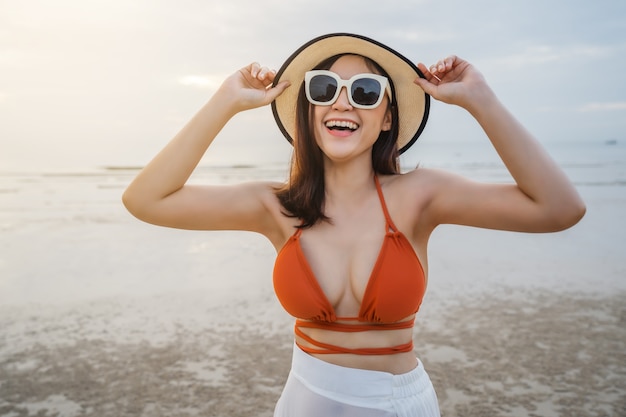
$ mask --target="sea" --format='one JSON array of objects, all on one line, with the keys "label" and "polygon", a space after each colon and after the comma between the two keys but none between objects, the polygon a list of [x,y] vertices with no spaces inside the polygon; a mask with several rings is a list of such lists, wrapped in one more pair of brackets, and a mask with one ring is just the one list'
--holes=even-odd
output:
[{"label": "sea", "polygon": [[[9,171],[0,169],[0,306],[36,302],[62,302],[122,293],[140,295],[161,293],[176,289],[206,289],[206,270],[222,271],[247,267],[236,254],[242,247],[257,256],[246,271],[239,269],[232,274],[255,273],[255,265],[264,267],[264,275],[270,276],[273,248],[257,236],[249,236],[242,240],[231,232],[215,232],[211,235],[168,230],[139,222],[125,211],[120,195],[141,167],[111,164],[78,170],[47,170],[44,165],[28,171]],[[563,234],[556,240],[529,241],[529,245],[560,253],[565,262],[582,262],[571,267],[580,273],[575,282],[593,285],[585,276],[593,274],[608,288],[624,288],[626,233],[626,141],[612,140],[582,143],[557,142],[545,144],[546,149],[564,170],[589,204],[587,216],[572,234]],[[425,143],[417,144],[401,161],[404,172],[419,166],[449,170],[479,181],[508,182],[512,179],[490,144],[450,143]],[[227,184],[261,179],[284,181],[288,175],[289,161],[257,165],[199,165],[189,181],[195,183]],[[446,242],[480,238],[485,242],[493,238],[475,233],[461,236],[443,233],[440,241],[435,240],[432,247],[450,247]],[[434,258],[432,268],[446,269],[447,260]],[[459,257],[468,252],[458,246]],[[224,280],[224,291],[233,290]],[[485,262],[490,262],[487,254],[473,254],[485,257]],[[211,287],[210,292],[220,294],[219,289]],[[511,280],[521,279],[513,274]]]}]

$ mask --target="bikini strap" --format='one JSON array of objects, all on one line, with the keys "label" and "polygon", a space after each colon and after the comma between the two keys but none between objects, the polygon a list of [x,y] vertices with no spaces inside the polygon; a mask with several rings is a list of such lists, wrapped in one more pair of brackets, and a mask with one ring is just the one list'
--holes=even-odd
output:
[{"label": "bikini strap", "polygon": [[397,229],[392,220],[389,214],[384,197],[380,183],[377,175],[374,175],[375,182],[377,191],[381,205],[383,210],[387,225],[387,232],[389,228],[390,229],[397,233]]}]

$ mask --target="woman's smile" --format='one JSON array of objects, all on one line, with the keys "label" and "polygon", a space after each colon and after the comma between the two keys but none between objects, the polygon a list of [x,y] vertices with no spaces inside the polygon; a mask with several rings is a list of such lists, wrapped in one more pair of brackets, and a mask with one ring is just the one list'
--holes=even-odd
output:
[{"label": "woman's smile", "polygon": [[328,120],[324,123],[329,134],[338,137],[346,137],[351,135],[360,128],[359,124],[351,120],[343,119],[333,119]]}]

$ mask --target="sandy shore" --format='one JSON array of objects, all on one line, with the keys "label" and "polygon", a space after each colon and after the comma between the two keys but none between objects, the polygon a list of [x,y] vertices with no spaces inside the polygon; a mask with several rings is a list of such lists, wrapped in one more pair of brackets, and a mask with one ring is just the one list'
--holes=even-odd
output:
[{"label": "sandy shore", "polygon": [[[62,177],[54,180],[33,178],[11,179],[0,191],[3,207],[0,227],[0,416],[270,416],[289,369],[292,322],[277,303],[271,288],[272,249],[260,236],[237,233],[199,233],[161,229],[139,223],[122,211],[118,197],[126,177],[98,179]],[[581,188],[590,212],[579,226],[555,235],[527,235],[445,227],[435,233],[430,250],[430,288],[417,321],[415,335],[416,352],[424,363],[436,388],[444,416],[626,416],[626,262],[623,255],[626,232],[626,188],[619,185]],[[84,190],[87,183],[89,199],[76,190]]]},{"label": "sandy shore", "polygon": [[[276,328],[253,314],[244,321],[228,321],[223,309],[202,308],[202,297],[187,296],[146,299],[121,299],[78,305],[69,308],[14,309],[2,311],[2,376],[0,414],[4,416],[269,416],[288,372],[291,343],[289,330]],[[620,416],[626,409],[626,372],[624,362],[626,334],[623,296],[593,297],[529,291],[522,294],[493,298],[459,298],[433,320],[427,320],[433,311],[426,313],[416,329],[417,352],[425,364],[438,393],[443,416]],[[233,311],[257,311],[244,301],[232,306]],[[194,317],[181,317],[181,310],[188,314],[195,310]]]}]

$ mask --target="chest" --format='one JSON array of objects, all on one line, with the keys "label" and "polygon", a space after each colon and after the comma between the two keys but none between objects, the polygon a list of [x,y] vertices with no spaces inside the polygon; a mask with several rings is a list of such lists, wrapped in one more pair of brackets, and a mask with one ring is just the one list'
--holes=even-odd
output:
[{"label": "chest", "polygon": [[353,313],[358,310],[364,295],[385,238],[385,221],[382,217],[368,222],[354,220],[307,230],[300,236],[300,245],[310,267],[321,289],[330,303],[334,306],[339,315]]}]

